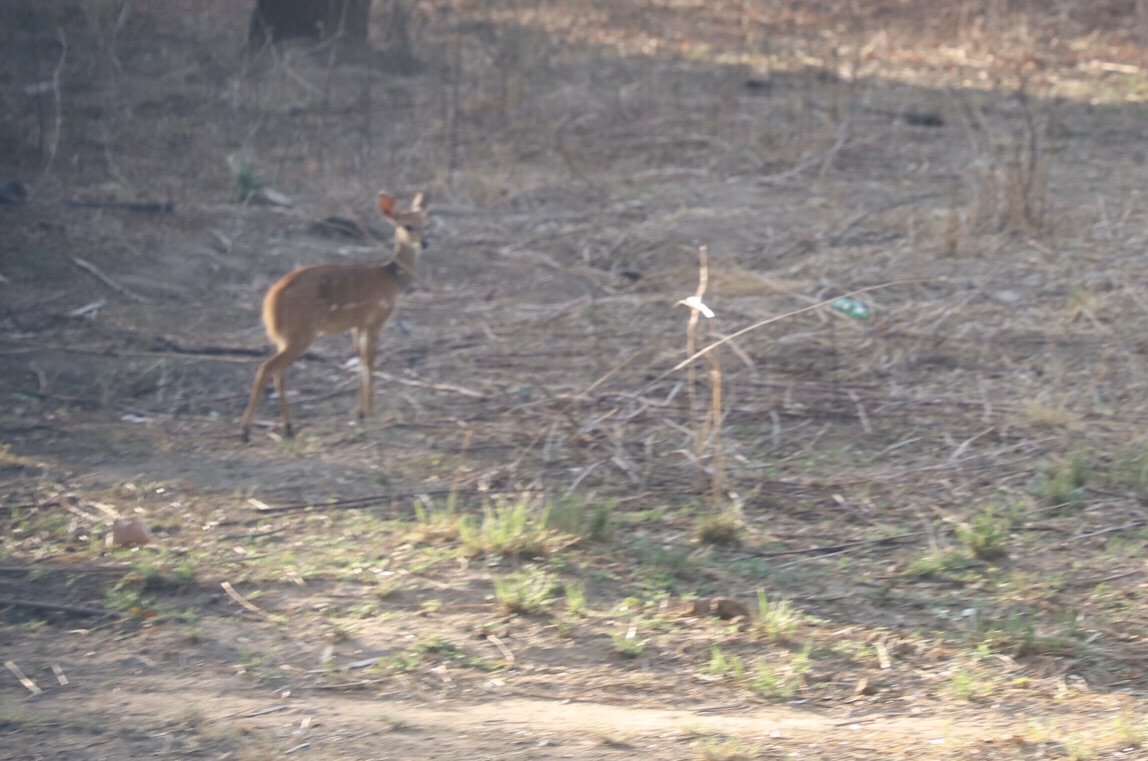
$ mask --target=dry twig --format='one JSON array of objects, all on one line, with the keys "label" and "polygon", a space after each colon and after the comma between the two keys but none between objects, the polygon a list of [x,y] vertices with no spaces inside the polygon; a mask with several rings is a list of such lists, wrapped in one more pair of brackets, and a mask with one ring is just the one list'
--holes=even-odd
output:
[{"label": "dry twig", "polygon": [[4,665],[20,682],[28,691],[37,696],[43,693],[43,690],[24,674],[14,661],[8,659]]},{"label": "dry twig", "polygon": [[228,581],[222,581],[221,586],[228,595],[233,600],[246,610],[262,617],[268,620],[272,619],[272,615],[251,603],[236,591]]},{"label": "dry twig", "polygon": [[125,288],[101,271],[96,266],[85,260],[75,256],[68,257],[79,267],[89,272],[102,282],[110,287],[114,290],[138,302],[146,303],[150,300]]},{"label": "dry twig", "polygon": [[0,606],[20,607],[33,609],[57,611],[81,616],[120,617],[120,612],[104,609],[38,601],[15,599],[0,598]]}]

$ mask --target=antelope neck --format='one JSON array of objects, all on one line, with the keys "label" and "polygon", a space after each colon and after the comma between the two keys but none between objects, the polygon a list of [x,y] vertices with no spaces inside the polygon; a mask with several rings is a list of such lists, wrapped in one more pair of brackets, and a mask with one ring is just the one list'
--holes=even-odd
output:
[{"label": "antelope neck", "polygon": [[386,265],[388,271],[393,275],[400,287],[405,290],[417,277],[418,250],[417,246],[406,240],[401,240],[396,247],[396,254],[392,262]]}]

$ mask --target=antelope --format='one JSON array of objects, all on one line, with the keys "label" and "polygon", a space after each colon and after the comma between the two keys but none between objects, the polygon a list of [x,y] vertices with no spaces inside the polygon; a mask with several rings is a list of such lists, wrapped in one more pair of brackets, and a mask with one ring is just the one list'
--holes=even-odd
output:
[{"label": "antelope", "polygon": [[260,365],[241,424],[243,441],[249,441],[249,433],[269,376],[275,384],[285,436],[292,437],[293,431],[283,376],[286,371],[307,349],[318,335],[334,335],[350,329],[359,360],[360,380],[356,409],[360,419],[373,410],[373,370],[378,334],[394,310],[399,294],[416,278],[419,253],[424,244],[421,231],[426,219],[423,207],[423,192],[416,195],[409,210],[396,210],[394,197],[380,191],[377,200],[378,209],[395,228],[395,255],[389,263],[368,264],[362,263],[313,265],[293,270],[272,285],[263,301],[262,319],[269,339],[277,349],[276,354]]}]

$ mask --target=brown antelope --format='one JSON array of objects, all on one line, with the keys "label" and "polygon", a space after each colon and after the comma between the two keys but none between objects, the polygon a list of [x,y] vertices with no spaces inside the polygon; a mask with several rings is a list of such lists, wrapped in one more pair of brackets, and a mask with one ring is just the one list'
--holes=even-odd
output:
[{"label": "brown antelope", "polygon": [[241,425],[243,440],[247,439],[269,376],[275,383],[285,435],[292,436],[293,432],[283,378],[284,373],[306,350],[318,335],[339,333],[350,329],[359,360],[360,378],[357,408],[360,419],[373,409],[373,370],[378,334],[392,313],[399,295],[417,275],[418,256],[423,245],[421,230],[425,222],[422,192],[415,197],[409,210],[396,210],[394,198],[386,193],[378,193],[378,209],[395,226],[395,255],[390,263],[369,264],[361,263],[316,265],[299,268],[285,275],[270,288],[263,301],[263,320],[269,339],[277,348],[276,354],[259,367]]}]

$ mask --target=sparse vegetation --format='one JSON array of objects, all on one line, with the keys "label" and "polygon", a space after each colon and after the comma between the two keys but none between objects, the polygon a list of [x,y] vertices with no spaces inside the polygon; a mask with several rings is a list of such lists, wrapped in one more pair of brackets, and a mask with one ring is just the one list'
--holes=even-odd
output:
[{"label": "sparse vegetation", "polygon": [[706,544],[735,546],[741,543],[743,528],[740,518],[735,511],[723,510],[716,513],[704,515],[698,518],[696,528],[696,535],[699,542]]},{"label": "sparse vegetation", "polygon": [[975,516],[969,522],[958,527],[958,538],[973,557],[982,560],[993,560],[1006,556],[1009,538],[1010,520],[997,515],[995,506],[990,505]]},{"label": "sparse vegetation", "polygon": [[1040,232],[1046,226],[1050,177],[1056,151],[1049,134],[1055,130],[1055,115],[1051,112],[1040,118],[1035,114],[1033,101],[1022,88],[1015,93],[1022,117],[1014,127],[1002,134],[981,114],[977,114],[978,123],[990,144],[982,155],[982,163],[977,172],[977,198],[974,213],[982,228],[992,232],[1006,230],[1029,234]]},{"label": "sparse vegetation", "polygon": [[959,571],[970,566],[968,557],[953,549],[933,549],[914,559],[908,565],[909,573],[917,576],[928,577],[947,572]]},{"label": "sparse vegetation", "polygon": [[549,507],[546,503],[539,504],[536,498],[528,493],[511,498],[498,498],[484,507],[482,521],[464,520],[459,523],[459,537],[465,551],[471,555],[495,555],[513,558],[531,558],[547,555],[551,540],[557,535],[548,525]]},{"label": "sparse vegetation", "polygon": [[1148,453],[1141,451],[1125,451],[1118,454],[1115,461],[1107,471],[1102,474],[1102,482],[1110,488],[1118,488],[1129,489],[1139,494],[1148,493]]},{"label": "sparse vegetation", "polygon": [[813,644],[807,644],[799,653],[780,658],[760,657],[748,665],[740,655],[724,653],[717,645],[711,645],[708,669],[711,674],[728,677],[734,682],[754,691],[763,697],[774,699],[785,699],[793,696],[804,682],[804,675],[811,668],[810,659]]},{"label": "sparse vegetation", "polygon": [[740,761],[754,757],[754,753],[744,748],[738,738],[719,739],[715,738],[703,738],[698,744],[698,758],[704,761]]},{"label": "sparse vegetation", "polygon": [[596,503],[590,521],[588,535],[593,541],[604,542],[610,541],[613,531],[611,517],[616,506],[615,502],[605,501]]},{"label": "sparse vegetation", "polygon": [[1035,494],[1049,506],[1071,511],[1083,508],[1087,500],[1086,486],[1092,470],[1091,462],[1083,452],[1076,452],[1067,463],[1053,468],[1039,478],[1035,487]]},{"label": "sparse vegetation", "polygon": [[541,569],[533,568],[524,571],[494,578],[495,594],[500,606],[507,612],[518,615],[530,615],[545,611],[554,601],[553,595],[557,586],[556,580],[548,573]]},{"label": "sparse vegetation", "polygon": [[567,605],[567,612],[572,615],[580,615],[585,610],[586,604],[585,587],[583,583],[571,581],[568,581],[563,584]]},{"label": "sparse vegetation", "polygon": [[244,155],[235,157],[232,162],[233,181],[236,189],[236,200],[241,203],[245,203],[251,200],[261,191],[267,188],[270,183],[256,173],[253,162],[249,156]]},{"label": "sparse vegetation", "polygon": [[415,501],[413,507],[416,517],[416,524],[411,536],[418,541],[454,541],[458,539],[463,529],[464,519],[458,512],[455,500],[451,499],[441,506],[429,500],[427,504],[420,500]]},{"label": "sparse vegetation", "polygon": [[965,668],[959,668],[951,675],[950,686],[954,693],[963,700],[972,701],[982,700],[990,698],[996,690],[996,686],[991,679],[984,675]]},{"label": "sparse vegetation", "polygon": [[801,612],[794,608],[790,600],[782,598],[770,601],[762,588],[758,588],[757,593],[757,613],[753,620],[752,627],[754,632],[776,642],[785,642],[789,640],[804,620],[805,616]]},{"label": "sparse vegetation", "polygon": [[786,699],[793,696],[804,684],[804,675],[811,669],[810,657],[812,650],[812,643],[807,643],[800,652],[788,656],[782,664],[774,667],[763,659],[757,663],[751,682],[754,689],[764,696]]},{"label": "sparse vegetation", "polygon": [[744,660],[735,654],[727,655],[716,645],[711,645],[708,669],[711,674],[722,676],[728,675],[738,680],[744,679],[745,671]]},{"label": "sparse vegetation", "polygon": [[625,658],[636,658],[644,654],[648,639],[638,637],[639,623],[635,618],[626,630],[621,632],[615,632],[611,634],[615,652]]}]

